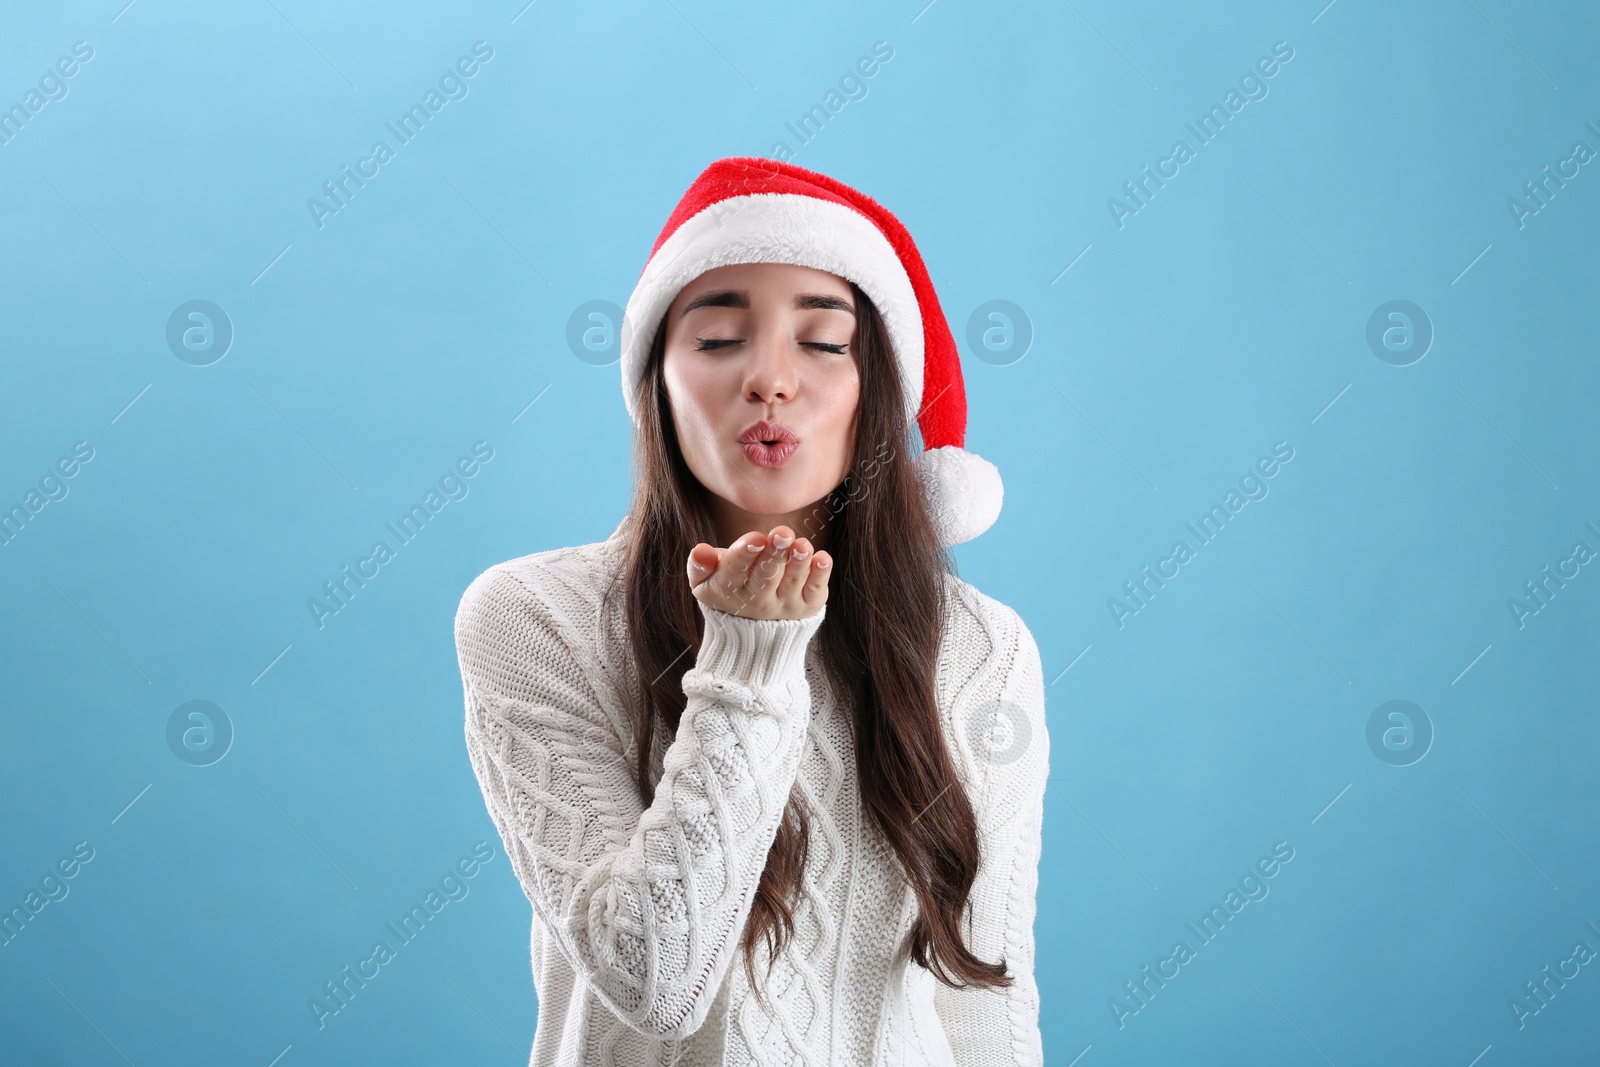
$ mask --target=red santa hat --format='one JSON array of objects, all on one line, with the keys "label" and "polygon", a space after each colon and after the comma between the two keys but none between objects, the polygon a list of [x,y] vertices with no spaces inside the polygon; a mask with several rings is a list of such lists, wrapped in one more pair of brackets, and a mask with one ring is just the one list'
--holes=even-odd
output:
[{"label": "red santa hat", "polygon": [[964,449],[967,407],[957,347],[919,252],[906,228],[883,205],[838,181],[795,165],[758,157],[732,157],[714,161],[692,183],[664,225],[627,305],[620,331],[622,387],[630,415],[637,421],[635,397],[661,317],[683,287],[708,270],[732,264],[775,262],[820,269],[855,283],[872,301],[883,319],[902,380],[907,421],[918,424],[924,448],[914,464],[942,544],[953,545],[973,539],[994,524],[1001,507],[1004,486],[994,464]]}]

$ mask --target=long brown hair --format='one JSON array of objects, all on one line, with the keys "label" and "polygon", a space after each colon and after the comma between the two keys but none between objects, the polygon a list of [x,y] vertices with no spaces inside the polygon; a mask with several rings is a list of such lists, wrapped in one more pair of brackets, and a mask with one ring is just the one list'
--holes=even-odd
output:
[{"label": "long brown hair", "polygon": [[[814,537],[825,526],[833,564],[826,618],[818,631],[819,653],[837,693],[852,705],[861,799],[891,846],[920,907],[911,934],[911,957],[951,987],[1011,985],[1004,961],[988,964],[969,951],[962,938],[962,918],[980,859],[976,817],[941,731],[934,690],[946,573],[954,573],[954,562],[939,540],[912,465],[901,380],[880,315],[868,297],[852,283],[858,326],[856,351],[861,382],[851,473],[807,516],[796,536]],[[644,715],[634,717],[639,786],[648,804],[655,793],[649,778],[651,745],[658,718],[673,738],[687,701],[680,684],[700,645],[703,623],[686,576],[686,558],[696,542],[719,544],[705,489],[686,466],[674,428],[663,373],[666,330],[664,320],[654,339],[637,399],[633,497],[627,522],[631,537],[622,579],[629,636]],[[755,945],[767,940],[767,972],[794,932],[794,909],[807,856],[809,813],[797,789],[791,793],[757,888],[743,936],[748,979],[762,1001],[753,964]]]}]

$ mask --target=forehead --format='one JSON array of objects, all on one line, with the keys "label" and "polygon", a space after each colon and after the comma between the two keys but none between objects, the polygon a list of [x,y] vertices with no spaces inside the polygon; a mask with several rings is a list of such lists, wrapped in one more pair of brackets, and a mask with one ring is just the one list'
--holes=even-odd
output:
[{"label": "forehead", "polygon": [[730,264],[712,269],[699,275],[676,295],[672,307],[679,307],[699,293],[720,289],[748,291],[752,298],[775,297],[782,299],[801,292],[824,293],[849,298],[851,289],[849,281],[827,271],[789,264],[767,263]]}]

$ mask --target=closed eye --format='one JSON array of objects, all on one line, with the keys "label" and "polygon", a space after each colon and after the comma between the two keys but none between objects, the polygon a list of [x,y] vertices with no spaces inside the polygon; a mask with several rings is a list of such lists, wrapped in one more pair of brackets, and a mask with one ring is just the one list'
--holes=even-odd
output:
[{"label": "closed eye", "polygon": [[[731,345],[741,343],[743,339],[710,339],[697,337],[697,351],[711,351]],[[843,354],[848,348],[847,344],[839,344],[819,342],[801,342],[806,346],[820,349],[831,354]]]}]

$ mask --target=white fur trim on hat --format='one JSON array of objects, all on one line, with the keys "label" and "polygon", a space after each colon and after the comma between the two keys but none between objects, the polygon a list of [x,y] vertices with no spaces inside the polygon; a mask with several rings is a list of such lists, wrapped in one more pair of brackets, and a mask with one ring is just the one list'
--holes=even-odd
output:
[{"label": "white fur trim on hat", "polygon": [[943,446],[925,450],[916,458],[916,471],[942,544],[949,546],[972,540],[987,530],[996,521],[1001,509],[1004,487],[996,466],[976,454],[954,446]]},{"label": "white fur trim on hat", "polygon": [[680,291],[705,271],[732,264],[775,262],[823,270],[855,283],[872,301],[883,319],[900,371],[908,422],[913,424],[920,409],[924,377],[923,323],[911,281],[893,246],[872,221],[854,209],[835,202],[801,194],[760,193],[718,201],[682,223],[649,260],[629,300],[620,330],[622,388],[630,416],[636,420],[635,395],[660,319]]}]

